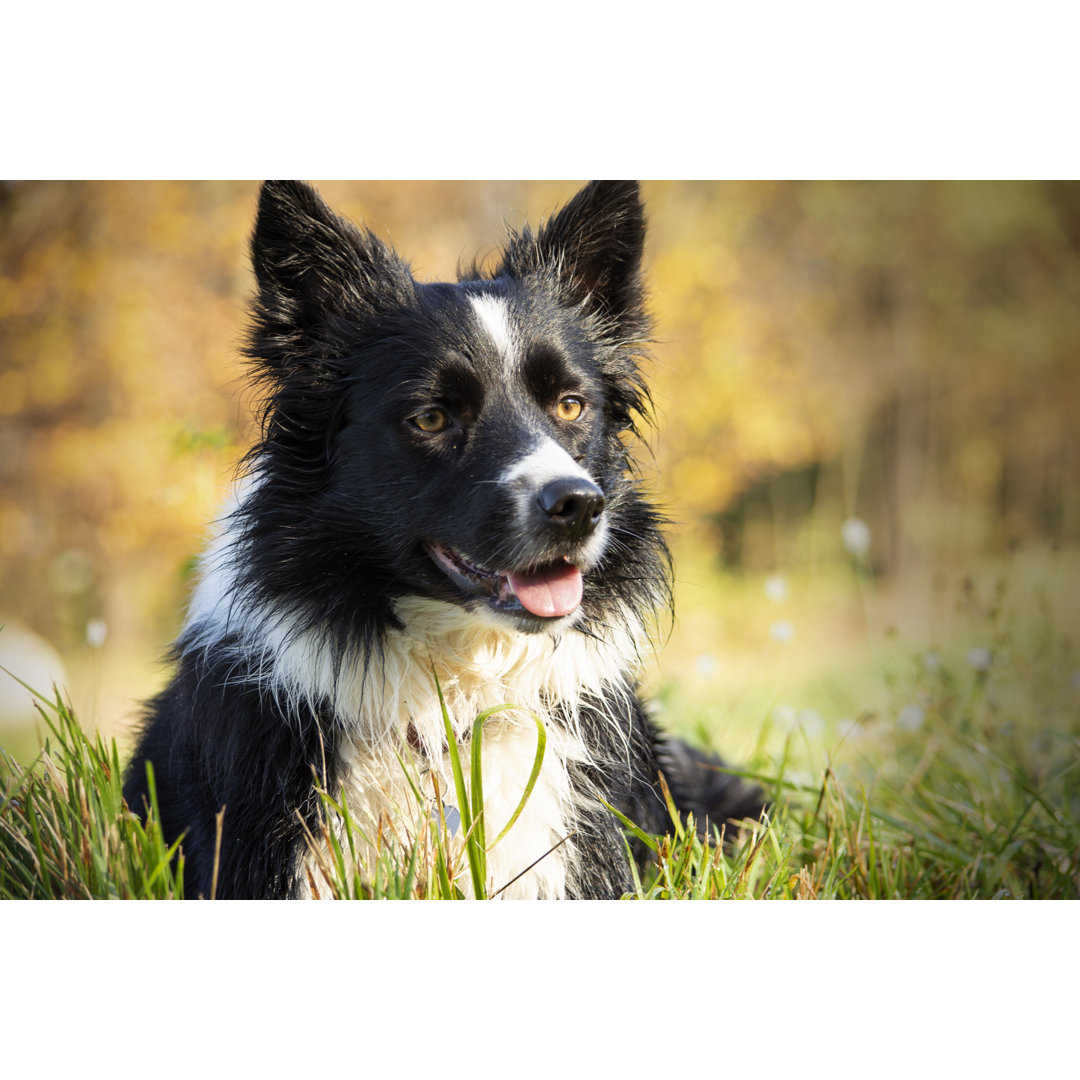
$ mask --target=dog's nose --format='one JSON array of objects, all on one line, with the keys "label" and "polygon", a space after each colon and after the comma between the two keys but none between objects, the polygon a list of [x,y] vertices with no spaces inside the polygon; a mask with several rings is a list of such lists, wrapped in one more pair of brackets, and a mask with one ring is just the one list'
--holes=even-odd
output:
[{"label": "dog's nose", "polygon": [[545,485],[538,494],[538,502],[551,527],[568,539],[577,540],[589,535],[595,528],[599,521],[605,505],[605,499],[601,490],[592,482],[580,477],[569,477],[552,481]]}]

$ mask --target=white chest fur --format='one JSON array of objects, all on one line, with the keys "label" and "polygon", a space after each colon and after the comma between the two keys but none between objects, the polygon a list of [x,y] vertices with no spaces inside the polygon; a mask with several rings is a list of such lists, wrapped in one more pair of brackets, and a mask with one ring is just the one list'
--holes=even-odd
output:
[{"label": "white chest fur", "polygon": [[[445,705],[467,778],[471,735],[477,716],[494,709],[483,725],[481,749],[485,833],[489,843],[501,833],[521,803],[536,759],[539,720],[547,736],[540,773],[525,805],[509,831],[488,851],[486,892],[508,898],[557,898],[565,896],[570,865],[575,856],[573,833],[582,811],[593,804],[592,796],[571,784],[572,766],[590,761],[577,724],[582,700],[623,684],[640,641],[628,631],[619,631],[616,640],[601,641],[570,630],[560,636],[516,633],[490,618],[442,602],[408,597],[397,606],[404,630],[388,634],[379,655],[368,665],[332,666],[325,651],[310,635],[282,635],[261,667],[274,691],[288,700],[327,701],[339,730],[337,772],[350,813],[368,837],[394,835],[401,844],[415,844],[433,811],[458,807],[442,709]],[[463,858],[459,883],[467,894],[472,890]]]},{"label": "white chest fur", "polygon": [[[338,750],[337,772],[350,812],[369,836],[377,836],[382,820],[407,841],[416,837],[434,806],[456,803],[436,676],[467,771],[470,735],[477,715],[509,704],[517,708],[494,713],[483,726],[482,745],[485,828],[488,839],[497,837],[518,806],[534,765],[537,741],[536,718],[544,724],[547,740],[542,768],[526,805],[511,829],[488,854],[489,896],[536,863],[499,895],[506,897],[561,897],[575,853],[572,832],[591,794],[572,788],[572,765],[590,760],[577,721],[584,698],[619,700],[628,673],[637,665],[646,637],[638,613],[627,610],[612,620],[602,639],[577,632],[568,624],[561,633],[525,634],[508,627],[499,617],[420,597],[405,597],[396,606],[403,630],[389,632],[371,659],[342,657],[322,632],[298,629],[290,613],[256,604],[236,586],[234,519],[229,519],[206,553],[185,629],[186,648],[225,647],[236,657],[238,677],[250,678],[289,715],[305,705],[334,725]],[[419,803],[402,766],[405,759],[422,793]],[[628,730],[626,718],[610,718],[621,732]]]},{"label": "white chest fur", "polygon": [[[569,866],[576,853],[572,833],[589,794],[571,784],[571,766],[590,760],[577,724],[579,706],[586,695],[601,695],[606,686],[621,683],[638,643],[626,632],[618,642],[602,642],[570,630],[560,636],[520,633],[448,603],[408,597],[396,609],[405,629],[388,635],[380,657],[359,680],[336,679],[332,694],[335,715],[342,728],[338,768],[350,814],[377,833],[380,817],[403,839],[414,840],[440,806],[458,808],[446,737],[443,704],[458,742],[467,780],[471,732],[477,716],[494,709],[483,725],[481,749],[485,833],[489,843],[498,837],[521,803],[534,765],[538,743],[537,720],[545,727],[546,745],[540,773],[524,807],[509,831],[488,851],[486,892],[508,898],[561,898],[566,892]],[[472,892],[466,865],[461,859],[459,883],[466,893]],[[421,795],[419,802],[401,764],[404,758]]]}]

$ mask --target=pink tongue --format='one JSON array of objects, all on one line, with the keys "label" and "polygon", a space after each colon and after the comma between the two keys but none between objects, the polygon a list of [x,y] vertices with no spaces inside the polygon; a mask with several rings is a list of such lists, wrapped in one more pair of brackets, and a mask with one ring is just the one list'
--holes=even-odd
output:
[{"label": "pink tongue", "polygon": [[583,580],[578,568],[569,564],[561,564],[534,574],[508,574],[508,580],[515,594],[523,606],[532,614],[548,618],[564,616],[574,612],[582,600]]}]

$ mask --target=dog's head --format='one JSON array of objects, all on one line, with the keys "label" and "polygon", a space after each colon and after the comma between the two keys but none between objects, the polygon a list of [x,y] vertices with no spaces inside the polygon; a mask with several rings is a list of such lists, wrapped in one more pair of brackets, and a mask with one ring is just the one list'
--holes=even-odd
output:
[{"label": "dog's head", "polygon": [[252,244],[258,291],[248,352],[264,392],[263,437],[249,459],[259,480],[243,508],[250,589],[319,620],[343,618],[361,632],[404,595],[425,595],[484,612],[525,631],[604,623],[615,601],[649,607],[663,590],[665,559],[655,517],[631,477],[624,436],[644,415],[647,394],[638,368],[648,330],[640,279],[645,220],[636,183],[592,182],[542,228],[513,235],[492,270],[467,272],[458,283],[420,283],[397,254],[368,231],[337,217],[310,186],[274,181],[263,186]]}]

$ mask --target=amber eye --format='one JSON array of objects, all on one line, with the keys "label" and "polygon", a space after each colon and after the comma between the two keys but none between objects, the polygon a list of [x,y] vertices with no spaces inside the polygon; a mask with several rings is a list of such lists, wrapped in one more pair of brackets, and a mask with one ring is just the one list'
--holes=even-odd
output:
[{"label": "amber eye", "polygon": [[557,405],[557,415],[560,420],[567,422],[572,422],[577,420],[582,414],[584,407],[584,403],[580,398],[573,396],[566,396],[559,401]]},{"label": "amber eye", "polygon": [[449,425],[450,421],[446,412],[438,408],[431,408],[411,418],[412,422],[421,430],[427,433],[437,433],[445,430]]}]

